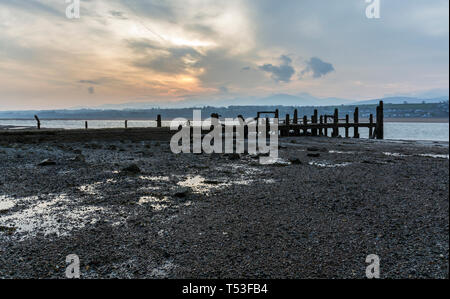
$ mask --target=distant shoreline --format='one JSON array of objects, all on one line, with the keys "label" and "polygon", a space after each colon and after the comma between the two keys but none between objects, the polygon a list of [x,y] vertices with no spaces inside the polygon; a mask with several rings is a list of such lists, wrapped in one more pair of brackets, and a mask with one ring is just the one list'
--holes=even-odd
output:
[{"label": "distant shoreline", "polygon": [[[390,123],[445,123],[449,123],[449,118],[385,118],[383,122]],[[123,121],[126,119],[48,119],[42,118],[41,121]],[[0,121],[34,121],[34,119],[6,118],[0,118]],[[129,118],[128,121],[157,121],[150,119],[137,119]],[[359,122],[367,122],[370,120],[362,118]],[[173,119],[163,119],[163,121],[170,121]]]}]

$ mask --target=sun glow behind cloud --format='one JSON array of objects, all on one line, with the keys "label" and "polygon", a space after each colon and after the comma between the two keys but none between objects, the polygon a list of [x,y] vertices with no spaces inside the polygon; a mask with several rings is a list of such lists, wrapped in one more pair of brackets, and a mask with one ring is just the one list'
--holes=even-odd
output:
[{"label": "sun glow behind cloud", "polygon": [[[210,98],[309,92],[319,96],[370,98],[390,93],[448,87],[448,29],[443,30],[442,24],[448,24],[448,2],[437,0],[433,4],[419,0],[413,6],[402,10],[394,4],[386,4],[386,19],[372,24],[364,18],[364,1],[353,0],[340,5],[332,1],[287,1],[217,0],[180,0],[164,1],[140,0],[82,1],[81,20],[69,20],[64,17],[65,3],[58,0],[12,1],[0,0],[0,108],[54,108],[126,102],[136,99],[143,101],[172,101],[194,96]],[[311,65],[311,58],[318,58],[320,63]],[[280,57],[289,57],[289,63],[280,61]],[[319,68],[328,65],[326,73]],[[352,35],[347,34],[352,27]]]}]

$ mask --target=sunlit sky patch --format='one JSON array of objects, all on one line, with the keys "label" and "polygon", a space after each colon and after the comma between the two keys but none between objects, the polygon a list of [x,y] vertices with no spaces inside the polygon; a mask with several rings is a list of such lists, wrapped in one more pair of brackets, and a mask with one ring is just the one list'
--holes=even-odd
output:
[{"label": "sunlit sky patch", "polygon": [[81,0],[81,19],[67,19],[65,13],[67,5],[64,0],[0,0],[0,109],[48,109],[97,106],[133,102],[151,102],[162,103],[203,99],[218,100],[246,97],[262,97],[278,93],[296,94],[309,93],[318,97],[335,97],[360,100],[399,94],[411,94],[435,90],[448,90],[449,80],[448,0],[415,0],[381,1],[381,19],[367,19],[365,13],[366,4],[364,0],[333,1],[293,0],[276,1],[272,0]]}]

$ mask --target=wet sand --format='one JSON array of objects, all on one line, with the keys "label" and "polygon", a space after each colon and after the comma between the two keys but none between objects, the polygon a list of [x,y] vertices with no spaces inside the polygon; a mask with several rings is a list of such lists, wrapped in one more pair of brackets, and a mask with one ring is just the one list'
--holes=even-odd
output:
[{"label": "wet sand", "polygon": [[366,256],[374,253],[381,257],[381,278],[448,278],[449,210],[449,178],[448,142],[383,141],[303,137],[281,139],[280,157],[282,162],[275,165],[260,165],[256,156],[172,154],[166,138],[147,135],[138,130],[119,130],[97,130],[95,139],[86,137],[81,130],[72,136],[59,132],[0,135],[0,278],[65,278],[66,255],[76,254],[81,258],[81,278],[365,278]]}]

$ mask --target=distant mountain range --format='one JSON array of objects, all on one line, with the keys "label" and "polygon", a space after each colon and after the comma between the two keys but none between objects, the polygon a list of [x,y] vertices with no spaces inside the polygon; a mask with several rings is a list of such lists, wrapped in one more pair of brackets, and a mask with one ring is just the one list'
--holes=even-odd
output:
[{"label": "distant mountain range", "polygon": [[112,110],[135,109],[170,108],[182,108],[212,106],[217,107],[242,106],[318,106],[357,105],[363,105],[376,104],[382,99],[386,104],[421,103],[438,103],[450,100],[448,96],[444,96],[432,98],[408,97],[391,97],[361,101],[329,97],[331,98],[321,98],[315,97],[307,93],[302,93],[297,95],[283,94],[276,94],[262,98],[256,97],[238,97],[223,99],[189,98],[178,102],[168,102],[164,103],[158,102],[136,102],[117,104],[107,104],[91,108],[94,109],[110,109]]},{"label": "distant mountain range", "polygon": [[[428,98],[422,99],[423,98],[408,97],[390,97],[381,99],[385,102],[383,103],[392,104],[401,104],[406,103],[410,104],[425,103],[439,103],[444,102],[449,100],[449,99],[448,95],[447,97]],[[376,99],[374,100],[362,101],[355,103],[359,105],[372,104],[377,104],[380,100],[380,99]]]}]

